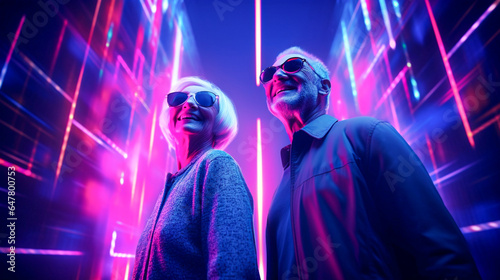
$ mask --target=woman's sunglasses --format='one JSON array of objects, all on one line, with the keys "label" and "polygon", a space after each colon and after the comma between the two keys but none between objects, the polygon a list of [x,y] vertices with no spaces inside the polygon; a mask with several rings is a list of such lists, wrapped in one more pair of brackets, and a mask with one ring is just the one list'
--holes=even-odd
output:
[{"label": "woman's sunglasses", "polygon": [[270,81],[273,77],[278,68],[281,68],[284,72],[289,73],[294,73],[298,72],[303,68],[304,62],[308,62],[307,63],[311,68],[316,75],[317,75],[322,79],[323,79],[314,69],[306,59],[298,57],[288,58],[284,63],[279,66],[272,66],[265,69],[261,72],[260,79],[263,84],[264,84]]},{"label": "woman's sunglasses", "polygon": [[[200,106],[205,107],[209,107],[213,106],[218,96],[211,92],[207,91],[200,91],[194,94],[194,96],[195,102]],[[170,107],[174,107],[179,106],[183,104],[188,100],[189,96],[189,94],[184,92],[172,92],[167,95],[167,100],[168,104]]]}]

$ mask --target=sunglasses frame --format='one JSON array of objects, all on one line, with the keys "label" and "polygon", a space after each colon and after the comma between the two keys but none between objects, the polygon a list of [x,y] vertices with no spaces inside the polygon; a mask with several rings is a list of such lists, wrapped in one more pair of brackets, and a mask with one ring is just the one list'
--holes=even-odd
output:
[{"label": "sunglasses frame", "polygon": [[[188,93],[180,91],[172,92],[168,93],[166,96],[169,107],[177,107],[182,105],[188,101],[190,96],[192,94],[197,105],[202,107],[207,108],[214,106],[215,102],[219,99],[219,96],[214,93],[213,92],[204,90],[205,91],[199,91],[195,93]],[[198,101],[196,97],[200,92],[206,92],[211,94],[216,97],[215,98],[214,101],[211,105],[207,106],[201,105]],[[186,95],[187,97],[183,102],[177,105],[171,105],[168,99],[168,95],[169,96],[172,94],[176,94],[178,93],[182,93]]]},{"label": "sunglasses frame", "polygon": [[[312,65],[304,58],[300,57],[291,57],[281,64],[282,65],[276,66],[272,66],[268,67],[262,71],[259,78],[263,85],[273,80],[271,79],[265,82],[263,80],[263,75],[267,70],[272,68],[276,70],[273,74],[273,77],[276,72],[278,68],[281,68],[285,73],[290,74],[296,73],[302,70],[304,66],[304,62],[305,62],[309,65],[312,70],[319,78],[323,80],[324,78],[316,72]],[[294,71],[286,71],[284,68],[285,63],[286,63],[292,60],[297,60],[297,59],[302,61],[302,65],[301,66],[298,70]]]}]

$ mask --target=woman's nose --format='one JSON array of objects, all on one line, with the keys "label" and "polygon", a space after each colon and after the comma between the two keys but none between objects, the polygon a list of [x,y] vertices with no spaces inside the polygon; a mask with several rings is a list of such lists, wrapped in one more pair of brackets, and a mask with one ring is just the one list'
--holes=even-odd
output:
[{"label": "woman's nose", "polygon": [[188,107],[186,106],[193,107],[197,107],[198,104],[197,103],[195,99],[194,95],[189,95],[188,98],[184,104],[184,107]]}]

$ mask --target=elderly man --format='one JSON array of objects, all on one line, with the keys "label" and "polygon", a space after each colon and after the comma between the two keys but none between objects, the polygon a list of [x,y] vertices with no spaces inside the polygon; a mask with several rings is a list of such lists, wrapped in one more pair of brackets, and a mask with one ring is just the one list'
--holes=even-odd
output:
[{"label": "elderly man", "polygon": [[263,71],[260,78],[265,88],[268,108],[284,125],[291,143],[280,151],[284,170],[283,178],[274,196],[267,222],[267,279],[481,279],[462,234],[444,205],[425,168],[413,151],[393,127],[386,122],[367,117],[361,117],[340,121],[327,114],[331,86],[327,68],[319,59],[297,47],[292,47],[281,53],[274,64]]}]

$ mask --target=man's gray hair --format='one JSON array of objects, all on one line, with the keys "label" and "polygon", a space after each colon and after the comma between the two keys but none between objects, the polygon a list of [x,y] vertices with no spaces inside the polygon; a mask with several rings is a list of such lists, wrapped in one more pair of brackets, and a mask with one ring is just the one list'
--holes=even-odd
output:
[{"label": "man's gray hair", "polygon": [[327,79],[330,80],[330,74],[328,69],[324,63],[318,58],[312,54],[296,46],[294,46],[285,50],[278,55],[276,59],[278,59],[283,56],[290,54],[299,54],[307,58],[307,61],[312,65],[314,69],[323,79]]},{"label": "man's gray hair", "polygon": [[[171,92],[177,91],[181,91],[190,86],[199,86],[217,95],[219,104],[219,110],[215,118],[213,130],[214,137],[212,145],[214,148],[222,150],[227,147],[237,134],[238,124],[235,109],[231,101],[220,88],[209,82],[198,77],[185,77],[178,80],[171,89]],[[175,140],[169,130],[168,126],[170,119],[169,106],[165,95],[163,102],[159,122],[160,127],[164,136],[171,147],[175,149]]]}]

